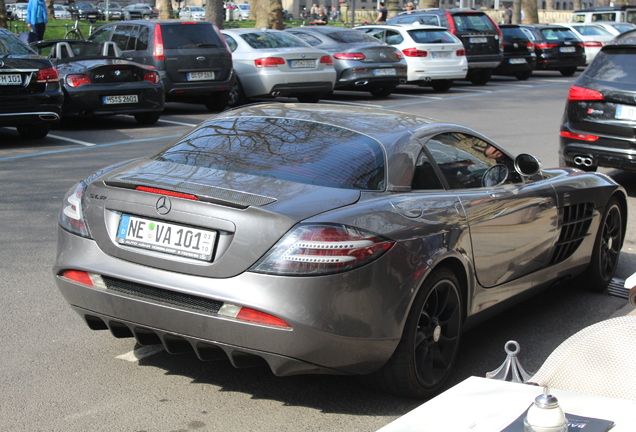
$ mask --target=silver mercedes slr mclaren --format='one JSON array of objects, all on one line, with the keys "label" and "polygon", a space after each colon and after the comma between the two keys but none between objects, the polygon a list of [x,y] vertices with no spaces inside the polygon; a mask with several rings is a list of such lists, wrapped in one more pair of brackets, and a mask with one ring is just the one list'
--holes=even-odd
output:
[{"label": "silver mercedes slr mclaren", "polygon": [[60,217],[58,256],[53,270],[58,287],[66,300],[93,330],[110,330],[115,337],[134,337],[141,344],[162,344],[169,353],[193,352],[202,360],[228,359],[236,367],[267,364],[274,374],[282,376],[306,373],[356,374],[372,387],[403,396],[425,398],[440,391],[453,365],[462,331],[490,313],[560,281],[578,276],[590,290],[604,290],[617,266],[627,219],[625,190],[607,176],[569,168],[541,169],[537,159],[525,153],[514,157],[488,138],[468,128],[387,110],[316,104],[256,104],[218,114],[152,156],[110,166],[73,186],[65,196]]}]

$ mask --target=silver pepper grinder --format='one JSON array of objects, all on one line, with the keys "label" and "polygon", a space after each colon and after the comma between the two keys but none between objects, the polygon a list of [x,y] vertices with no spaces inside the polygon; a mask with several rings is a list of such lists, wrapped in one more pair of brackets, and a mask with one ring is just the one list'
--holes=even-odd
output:
[{"label": "silver pepper grinder", "polygon": [[528,410],[527,416],[524,420],[524,432],[568,432],[568,422],[563,411],[559,405],[557,398],[549,393],[549,388],[545,386],[543,394],[536,397],[534,402]]}]

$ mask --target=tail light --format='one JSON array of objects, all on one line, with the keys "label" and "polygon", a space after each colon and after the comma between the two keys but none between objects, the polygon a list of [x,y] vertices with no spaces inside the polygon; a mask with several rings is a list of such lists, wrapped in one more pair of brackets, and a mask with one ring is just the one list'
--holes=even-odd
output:
[{"label": "tail light", "polygon": [[265,58],[261,58],[254,60],[256,67],[276,67],[280,65],[284,65],[286,63],[284,59],[283,58],[275,57],[267,57]]},{"label": "tail light", "polygon": [[322,64],[333,65],[333,60],[331,56],[324,56],[320,58],[320,63]]},{"label": "tail light", "polygon": [[92,238],[87,224],[84,217],[82,205],[83,196],[86,189],[86,184],[81,182],[68,191],[63,200],[59,221],[61,227],[70,232],[86,238]]},{"label": "tail light", "polygon": [[591,142],[597,141],[599,138],[598,136],[586,134],[569,132],[567,131],[560,131],[560,136],[566,138],[574,139]]},{"label": "tail light", "polygon": [[419,50],[415,48],[409,48],[402,50],[403,54],[408,57],[426,57],[428,56],[428,52],[423,50]]},{"label": "tail light", "polygon": [[333,55],[334,58],[340,60],[356,60],[361,61],[359,60],[363,60],[367,57],[362,53],[338,53]]},{"label": "tail light", "polygon": [[59,82],[60,80],[58,72],[54,67],[42,69],[38,71],[38,75],[36,80],[38,83]]},{"label": "tail light", "polygon": [[163,41],[162,32],[160,24],[155,24],[154,41],[154,48],[153,55],[156,60],[165,60],[164,46]]},{"label": "tail light", "polygon": [[526,46],[529,52],[534,52],[535,48],[535,44],[532,42],[527,42]]},{"label": "tail light", "polygon": [[600,100],[604,100],[604,97],[602,93],[598,91],[574,85],[569,89],[568,101],[581,101]]},{"label": "tail light", "polygon": [[79,87],[84,84],[87,84],[91,82],[90,78],[86,75],[80,74],[70,74],[65,77],[66,84],[70,87],[75,88]]},{"label": "tail light", "polygon": [[456,28],[453,17],[449,12],[446,12],[447,19],[449,27],[449,31],[453,34],[456,35]]},{"label": "tail light", "polygon": [[466,53],[465,49],[460,49],[456,51],[456,56],[465,56],[466,54]]},{"label": "tail light", "polygon": [[537,43],[536,45],[535,43],[535,48],[540,49],[549,49],[558,47],[558,44],[546,43]]},{"label": "tail light", "polygon": [[154,84],[158,84],[160,81],[160,77],[157,71],[145,71],[143,79],[144,81],[148,81]]},{"label": "tail light", "polygon": [[600,42],[594,41],[585,41],[584,43],[583,41],[583,46],[585,47],[592,48],[601,47],[604,45]]},{"label": "tail light", "polygon": [[249,270],[258,273],[297,276],[310,276],[323,275],[344,272],[357,268],[376,260],[392,247],[394,242],[357,228],[343,225],[309,224],[297,226],[288,233],[262,258]]}]

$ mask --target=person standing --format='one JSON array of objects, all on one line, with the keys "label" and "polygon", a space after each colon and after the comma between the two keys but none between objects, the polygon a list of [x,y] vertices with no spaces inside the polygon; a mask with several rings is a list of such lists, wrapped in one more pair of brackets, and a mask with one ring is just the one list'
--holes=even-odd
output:
[{"label": "person standing", "polygon": [[47,22],[48,22],[46,4],[44,0],[29,0],[27,7],[27,14],[26,19],[27,27],[36,34],[39,41],[43,40]]},{"label": "person standing", "polygon": [[380,2],[379,5],[378,12],[378,16],[375,20],[374,23],[379,24],[385,24],[387,19],[388,10],[386,9],[385,4],[384,2]]},{"label": "person standing", "polygon": [[323,7],[319,7],[317,13],[317,15],[314,21],[315,26],[316,25],[327,25],[329,19],[324,10]]}]

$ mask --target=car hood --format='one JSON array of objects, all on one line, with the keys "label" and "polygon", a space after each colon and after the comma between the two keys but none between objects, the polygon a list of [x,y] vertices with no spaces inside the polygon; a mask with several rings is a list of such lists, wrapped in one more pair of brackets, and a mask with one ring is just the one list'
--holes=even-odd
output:
[{"label": "car hood", "polygon": [[[149,266],[196,275],[212,277],[232,277],[247,270],[296,224],[312,216],[358,202],[360,191],[324,187],[207,168],[146,159],[141,159],[127,164],[104,175],[90,185],[84,198],[83,205],[86,218],[94,239],[102,250],[112,256]],[[190,262],[180,257],[118,245],[115,238],[121,214],[133,215],[154,221],[162,221],[216,232],[218,242],[212,262]],[[169,197],[170,211],[162,215],[156,208],[161,197]],[[175,197],[175,193],[195,195],[198,199]],[[150,188],[151,192],[135,190],[139,186]]]}]

